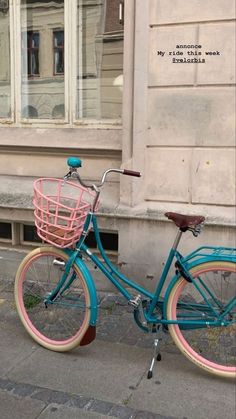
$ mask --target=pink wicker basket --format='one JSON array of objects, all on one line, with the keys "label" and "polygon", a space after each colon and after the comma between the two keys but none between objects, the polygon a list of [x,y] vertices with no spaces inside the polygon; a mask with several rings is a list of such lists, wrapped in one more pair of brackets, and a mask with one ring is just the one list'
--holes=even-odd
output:
[{"label": "pink wicker basket", "polygon": [[91,209],[95,194],[91,191],[84,188],[79,184],[54,178],[39,178],[34,183],[34,196],[33,203],[35,208],[34,213],[38,236],[44,241],[61,248],[73,247],[80,237],[82,232],[85,220],[88,213]]}]

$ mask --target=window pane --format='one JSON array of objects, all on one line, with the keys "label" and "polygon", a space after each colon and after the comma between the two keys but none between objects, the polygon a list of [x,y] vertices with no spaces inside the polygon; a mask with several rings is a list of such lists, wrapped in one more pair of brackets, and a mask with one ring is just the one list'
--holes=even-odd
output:
[{"label": "window pane", "polygon": [[122,103],[123,69],[123,19],[120,20],[120,0],[102,0],[98,1],[86,0],[77,0],[77,118],[104,119],[121,119]]},{"label": "window pane", "polygon": [[24,241],[33,242],[40,242],[42,241],[37,234],[37,230],[35,226],[29,225],[23,225],[23,239]]},{"label": "window pane", "polygon": [[0,118],[9,118],[11,111],[11,97],[10,74],[10,54],[9,21],[9,9],[6,2],[6,8],[2,11],[0,11]]},{"label": "window pane", "polygon": [[9,239],[13,238],[12,237],[11,224],[9,223],[0,222],[0,238]]},{"label": "window pane", "polygon": [[64,74],[64,31],[57,31],[53,33],[54,39],[54,74]]},{"label": "window pane", "polygon": [[[64,0],[21,0],[21,7],[22,67],[22,118],[51,119],[64,118],[64,41],[62,47],[62,39],[64,40]],[[57,45],[58,50],[55,51],[55,30],[58,34]],[[55,63],[55,54],[57,54],[57,58]],[[56,73],[55,69],[55,65],[58,70]]]}]

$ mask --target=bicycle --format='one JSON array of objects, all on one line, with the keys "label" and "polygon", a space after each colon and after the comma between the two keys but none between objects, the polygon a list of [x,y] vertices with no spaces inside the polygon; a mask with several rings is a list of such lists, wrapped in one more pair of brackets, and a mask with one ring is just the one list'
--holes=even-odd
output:
[{"label": "bicycle", "polygon": [[[235,292],[236,282],[236,248],[202,246],[184,257],[177,250],[182,234],[190,230],[197,237],[206,218],[202,216],[190,216],[170,212],[165,214],[179,229],[153,294],[118,271],[105,252],[101,242],[96,214],[98,208],[101,189],[105,182],[107,175],[112,172],[139,177],[141,173],[123,169],[109,169],[104,172],[99,184],[89,184],[81,179],[77,169],[81,166],[81,160],[75,157],[70,157],[67,162],[70,170],[63,179],[42,178],[35,181],[34,190],[35,221],[38,235],[50,245],[44,245],[30,252],[22,261],[17,271],[15,283],[15,300],[18,313],[25,328],[34,340],[47,349],[58,351],[67,351],[79,346],[87,345],[95,339],[98,307],[97,294],[93,279],[84,259],[89,258],[122,295],[133,309],[134,320],[144,332],[156,333],[162,329],[169,332],[175,344],[188,359],[201,368],[215,375],[232,378],[236,376],[235,360],[236,302]],[[99,257],[85,245],[85,238],[92,227],[97,243]],[[154,339],[154,353],[148,375],[151,379],[155,359],[160,360],[159,339]],[[176,271],[162,297],[161,294],[170,269],[174,262]]]}]

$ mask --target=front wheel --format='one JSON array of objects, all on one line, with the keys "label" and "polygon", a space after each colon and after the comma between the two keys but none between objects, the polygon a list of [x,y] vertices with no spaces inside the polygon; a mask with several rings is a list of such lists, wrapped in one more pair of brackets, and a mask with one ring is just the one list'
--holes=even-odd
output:
[{"label": "front wheel", "polygon": [[200,367],[216,375],[220,376],[236,378],[236,313],[236,267],[235,263],[224,261],[212,261],[214,262],[203,263],[191,269],[191,274],[195,279],[199,287],[207,298],[213,308],[211,310],[204,300],[201,294],[194,285],[181,278],[174,285],[170,293],[167,304],[167,316],[168,320],[185,320],[192,321],[205,320],[214,321],[218,315],[223,313],[227,305],[230,309],[222,320],[222,325],[218,327],[214,327],[206,326],[201,328],[187,329],[184,325],[173,324],[168,326],[171,335],[176,345],[187,358]]},{"label": "front wheel", "polygon": [[25,257],[20,265],[16,275],[15,286],[15,300],[18,313],[25,328],[32,338],[47,349],[61,352],[70,350],[80,344],[88,329],[91,315],[89,290],[82,274],[77,266],[73,265],[67,277],[66,283],[69,284],[61,294],[60,291],[50,303],[48,297],[56,287],[60,280],[63,274],[65,264],[68,260],[68,255],[64,252],[53,247],[45,246],[34,250]]}]

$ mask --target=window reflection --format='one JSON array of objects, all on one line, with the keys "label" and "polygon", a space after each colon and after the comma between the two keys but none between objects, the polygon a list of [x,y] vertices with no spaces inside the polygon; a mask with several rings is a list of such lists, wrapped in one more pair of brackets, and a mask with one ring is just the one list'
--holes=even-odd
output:
[{"label": "window reflection", "polygon": [[0,118],[9,118],[11,113],[11,87],[10,82],[11,84],[10,77],[10,53],[9,20],[9,9],[6,2],[6,7],[0,10]]},{"label": "window reflection", "polygon": [[[30,76],[39,75],[39,53],[40,39],[40,35],[38,32],[28,31],[24,33],[22,33],[22,56],[26,58],[27,57],[28,58],[23,60],[23,64],[22,71],[25,76],[27,75]],[[24,66],[24,63],[27,63],[27,67]]]},{"label": "window reflection", "polygon": [[64,74],[64,31],[55,31],[53,32],[54,44],[54,74]]},{"label": "window reflection", "polygon": [[[22,50],[22,103],[21,105],[23,118],[47,119],[64,119],[64,0],[21,0],[21,28]],[[55,112],[55,109],[60,109],[60,112]]]},{"label": "window reflection", "polygon": [[120,10],[121,0],[102,0],[98,1],[84,0],[77,0],[77,108],[77,118],[102,119],[121,119],[122,103],[123,69],[123,10]]}]

